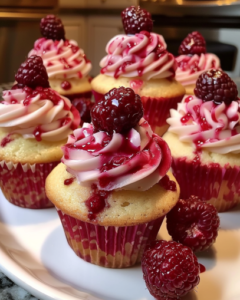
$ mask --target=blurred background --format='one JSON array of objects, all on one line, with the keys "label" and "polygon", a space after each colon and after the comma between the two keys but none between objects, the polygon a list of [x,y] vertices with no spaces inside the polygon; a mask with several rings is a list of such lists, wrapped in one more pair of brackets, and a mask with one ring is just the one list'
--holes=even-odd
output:
[{"label": "blurred background", "polygon": [[62,20],[65,26],[66,38],[76,40],[93,64],[92,76],[96,76],[100,72],[99,62],[105,54],[105,46],[112,37],[118,34],[124,33],[120,15],[122,10],[131,5],[139,5],[151,12],[154,22],[154,31],[163,35],[167,43],[169,51],[176,55],[181,41],[191,31],[198,30],[205,38],[207,42],[207,52],[214,53],[219,56],[223,70],[227,71],[229,75],[236,79],[240,74],[240,0],[214,0],[210,1],[202,0],[0,0],[0,83],[14,81],[14,75],[20,65],[25,59],[32,48],[35,40],[40,37],[39,23],[41,18],[49,14],[57,14]]}]

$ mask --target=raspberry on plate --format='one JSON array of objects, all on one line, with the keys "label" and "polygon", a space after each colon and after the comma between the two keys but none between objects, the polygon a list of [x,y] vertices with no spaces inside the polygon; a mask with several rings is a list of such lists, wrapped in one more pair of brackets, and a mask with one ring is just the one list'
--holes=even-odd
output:
[{"label": "raspberry on plate", "polygon": [[47,15],[46,17],[41,19],[40,25],[40,29],[42,36],[48,39],[57,40],[61,40],[61,39],[65,40],[65,32],[64,27],[62,23],[61,19],[60,19],[53,15]]},{"label": "raspberry on plate", "polygon": [[204,37],[198,32],[196,31],[189,34],[188,35],[182,42],[180,46],[178,51],[179,55],[192,55],[196,54],[200,55],[202,53],[206,53],[206,43]]},{"label": "raspberry on plate", "polygon": [[197,286],[200,280],[199,274],[200,272],[200,266],[195,255],[194,254],[191,249],[181,244],[171,241],[160,240],[152,243],[144,252],[142,260],[142,264],[143,276],[148,289],[152,296],[159,300],[176,300],[185,295],[196,286]]},{"label": "raspberry on plate", "polygon": [[76,108],[79,112],[81,117],[81,120],[82,124],[81,125],[86,122],[89,123],[91,122],[91,118],[90,111],[94,104],[90,99],[87,99],[79,97],[73,100],[72,103]]},{"label": "raspberry on plate", "polygon": [[170,235],[172,236],[173,240],[181,243],[189,247],[194,251],[201,251],[207,249],[215,242],[218,232],[220,221],[216,208],[211,204],[202,201],[196,196],[192,196],[186,200],[180,199],[177,204],[167,215],[167,228]]},{"label": "raspberry on plate", "polygon": [[100,131],[105,131],[109,133],[113,133],[114,131],[118,133],[122,133],[126,132],[137,125],[139,121],[143,115],[143,108],[140,96],[134,93],[134,91],[130,88],[121,87],[119,88],[114,88],[104,95],[101,101],[94,105],[91,111],[92,122],[95,128]]},{"label": "raspberry on plate", "polygon": [[147,10],[143,9],[140,8],[140,6],[134,7],[136,6],[131,6],[123,10],[121,14],[123,26],[126,34],[134,34],[139,33],[142,31],[146,31],[151,32],[153,27],[153,22],[151,16],[151,15]]},{"label": "raspberry on plate", "polygon": [[28,58],[27,58],[25,62],[21,64],[15,76],[15,80],[17,81],[19,87],[22,87],[27,86],[34,89],[35,88],[39,86],[45,88],[51,87],[49,85],[49,84],[47,72],[42,59],[40,56],[33,55]]},{"label": "raspberry on plate", "polygon": [[204,101],[214,101],[215,104],[221,104],[223,101],[227,105],[231,104],[232,101],[237,99],[238,92],[237,87],[233,80],[222,70],[211,69],[204,73],[200,75],[196,83],[196,86],[194,90],[194,94],[199,98]]}]

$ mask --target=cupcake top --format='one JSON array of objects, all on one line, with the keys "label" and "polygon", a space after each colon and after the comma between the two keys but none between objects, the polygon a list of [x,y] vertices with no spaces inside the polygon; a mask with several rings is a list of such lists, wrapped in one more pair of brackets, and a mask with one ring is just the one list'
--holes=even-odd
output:
[{"label": "cupcake top", "polygon": [[227,74],[220,70],[211,70],[202,74],[197,81],[195,91],[194,89],[195,95],[189,96],[185,96],[182,102],[178,104],[177,110],[170,109],[170,117],[167,121],[170,125],[169,132],[172,132],[179,136],[180,141],[192,144],[195,150],[199,151],[203,150],[211,152],[223,154],[228,153],[240,153],[240,99],[237,97],[238,93],[235,83],[231,80]]},{"label": "cupcake top", "polygon": [[152,22],[151,15],[145,10],[138,7],[131,6],[122,12],[122,18],[123,24],[126,34],[118,35],[111,39],[107,45],[106,48],[107,55],[100,61],[101,73],[115,78],[122,77],[132,78],[135,77],[139,77],[145,80],[153,79],[174,77],[176,68],[176,62],[174,56],[166,50],[167,46],[162,36],[152,32]]},{"label": "cupcake top", "polygon": [[[26,139],[34,139],[37,141],[48,141],[52,142],[61,141],[67,138],[70,133],[80,125],[80,117],[78,111],[73,107],[68,99],[60,95],[49,87],[47,73],[40,56],[31,56],[21,65],[15,77],[17,83],[11,90],[3,91],[3,100],[0,104],[0,127],[6,129],[9,135],[15,134],[19,134]],[[2,141],[1,146],[4,146]]]},{"label": "cupcake top", "polygon": [[67,171],[76,177],[79,183],[84,186],[91,186],[94,184],[98,189],[109,191],[120,189],[127,190],[145,191],[151,188],[154,184],[158,183],[161,178],[165,176],[171,165],[171,156],[170,151],[166,143],[157,135],[153,133],[149,125],[142,117],[143,113],[142,104],[139,96],[135,94],[130,88],[122,88],[112,90],[104,96],[103,100],[94,106],[91,112],[93,125],[85,123],[82,128],[76,130],[70,135],[67,143],[63,148],[64,155],[62,161],[66,166]]},{"label": "cupcake top", "polygon": [[52,15],[49,15],[41,20],[40,27],[43,37],[36,40],[34,44],[34,48],[29,52],[28,56],[37,55],[42,57],[44,65],[46,68],[48,75],[50,79],[59,79],[80,78],[78,79],[84,78],[88,75],[92,67],[91,63],[86,57],[83,50],[78,46],[77,42],[73,40],[69,40],[65,39],[65,32],[61,20]]},{"label": "cupcake top", "polygon": [[220,61],[218,57],[214,54],[210,53],[206,53],[206,43],[202,35],[198,32],[192,32],[185,38],[179,48],[179,55],[176,59],[178,66],[176,72],[176,80],[180,82],[183,86],[191,85],[195,85],[196,82],[199,76],[206,71],[212,69],[220,69]]}]

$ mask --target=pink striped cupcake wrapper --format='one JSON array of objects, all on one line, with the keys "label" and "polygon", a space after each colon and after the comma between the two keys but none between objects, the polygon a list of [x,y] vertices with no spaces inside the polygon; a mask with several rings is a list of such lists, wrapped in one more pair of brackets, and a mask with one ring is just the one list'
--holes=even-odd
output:
[{"label": "pink striped cupcake wrapper", "polygon": [[186,157],[182,158],[173,158],[172,163],[172,172],[179,184],[181,192],[180,197],[185,199],[193,195],[198,196],[201,200],[206,201],[214,205],[219,212],[226,211],[240,203],[240,167],[236,166],[232,167],[227,164],[223,168],[217,163],[212,163],[203,165],[199,163],[195,163],[191,161],[187,161]]},{"label": "pink striped cupcake wrapper", "polygon": [[14,164],[11,162],[0,161],[0,186],[5,197],[9,202],[15,205],[23,208],[38,209],[53,207],[53,205],[47,197],[45,191],[45,181],[48,175],[52,170],[56,166],[59,164],[59,161],[57,162],[37,164],[29,165],[31,164],[19,164],[21,163]]},{"label": "pink striped cupcake wrapper", "polygon": [[60,219],[62,223],[66,238],[70,247],[71,247],[77,256],[90,263],[109,268],[124,268],[132,266],[140,261],[144,250],[148,243],[156,239],[157,234],[164,218],[164,216],[148,223],[141,224],[134,226],[117,227],[115,226],[102,226],[84,222],[63,213],[61,210],[57,209]]}]

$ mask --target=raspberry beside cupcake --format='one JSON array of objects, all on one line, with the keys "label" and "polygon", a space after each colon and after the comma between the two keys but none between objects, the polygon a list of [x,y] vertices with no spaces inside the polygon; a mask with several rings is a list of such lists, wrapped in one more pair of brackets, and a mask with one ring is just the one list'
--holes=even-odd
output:
[{"label": "raspberry beside cupcake", "polygon": [[[77,255],[88,262],[107,267],[116,268],[129,267],[140,261],[144,249],[147,243],[155,239],[160,226],[165,215],[178,202],[179,190],[178,186],[171,173],[166,174],[169,170],[171,163],[171,156],[167,144],[157,135],[153,133],[149,125],[144,119],[139,120],[143,114],[141,100],[130,88],[122,88],[110,90],[99,104],[95,105],[91,112],[94,125],[85,123],[81,129],[77,129],[69,137],[68,143],[63,147],[64,156],[61,164],[51,172],[46,181],[46,191],[48,196],[55,205],[63,225],[67,241]],[[130,111],[137,101],[137,110]],[[135,119],[133,124],[128,121]],[[100,118],[102,122],[95,122]],[[133,115],[137,113],[137,118]],[[118,121],[114,122],[118,116]]]},{"label": "raspberry beside cupcake", "polygon": [[91,87],[89,73],[92,67],[91,63],[87,58],[82,49],[78,45],[76,41],[66,39],[63,25],[60,19],[53,15],[49,15],[41,20],[40,26],[41,32],[43,37],[35,41],[34,48],[30,51],[28,56],[35,55],[41,56],[42,58],[48,74],[50,86],[60,94],[67,97],[72,101],[75,99],[85,99],[89,101],[91,97]]},{"label": "raspberry beside cupcake", "polygon": [[188,198],[192,195],[196,195],[202,200],[210,202],[216,207],[218,211],[226,211],[238,203],[240,198],[240,160],[239,156],[240,148],[240,117],[239,108],[240,102],[237,96],[237,88],[234,82],[229,78],[227,74],[220,70],[210,70],[200,76],[197,82],[194,96],[185,96],[182,103],[178,104],[178,110],[171,110],[171,116],[168,120],[170,127],[168,131],[164,136],[164,140],[168,143],[173,156],[172,169],[181,189],[181,197]]},{"label": "raspberry beside cupcake", "polygon": [[[123,24],[126,34],[119,35],[110,40],[106,47],[107,56],[102,59],[100,63],[102,73],[92,80],[92,86],[96,101],[100,100],[103,94],[112,88],[122,86],[132,88],[139,96],[140,94],[144,109],[144,117],[149,123],[155,133],[162,135],[167,129],[166,117],[168,117],[170,108],[175,108],[182,98],[185,92],[184,88],[174,79],[176,66],[176,62],[173,56],[166,50],[167,46],[162,36],[152,32],[152,22],[150,14],[146,10],[133,6],[126,9],[122,12],[122,16]],[[131,12],[132,18],[127,17]],[[134,19],[134,24],[131,23],[131,19]]]},{"label": "raspberry beside cupcake", "polygon": [[182,84],[185,87],[187,95],[192,95],[194,92],[195,85],[198,78],[201,74],[208,70],[213,69],[220,69],[220,61],[218,57],[214,54],[210,53],[206,53],[206,43],[204,37],[198,32],[196,31],[189,34],[182,42],[179,48],[179,55],[176,59],[178,66],[176,70],[176,80]]},{"label": "raspberry beside cupcake", "polygon": [[50,88],[46,71],[41,58],[37,56],[31,56],[20,67],[15,77],[17,84],[10,90],[3,92],[3,100],[0,104],[0,186],[7,200],[18,206],[28,208],[43,208],[52,206],[45,193],[45,179],[52,169],[60,162],[62,155],[61,147],[66,141],[68,135],[79,126],[80,120],[79,114],[67,98],[61,96]]}]

